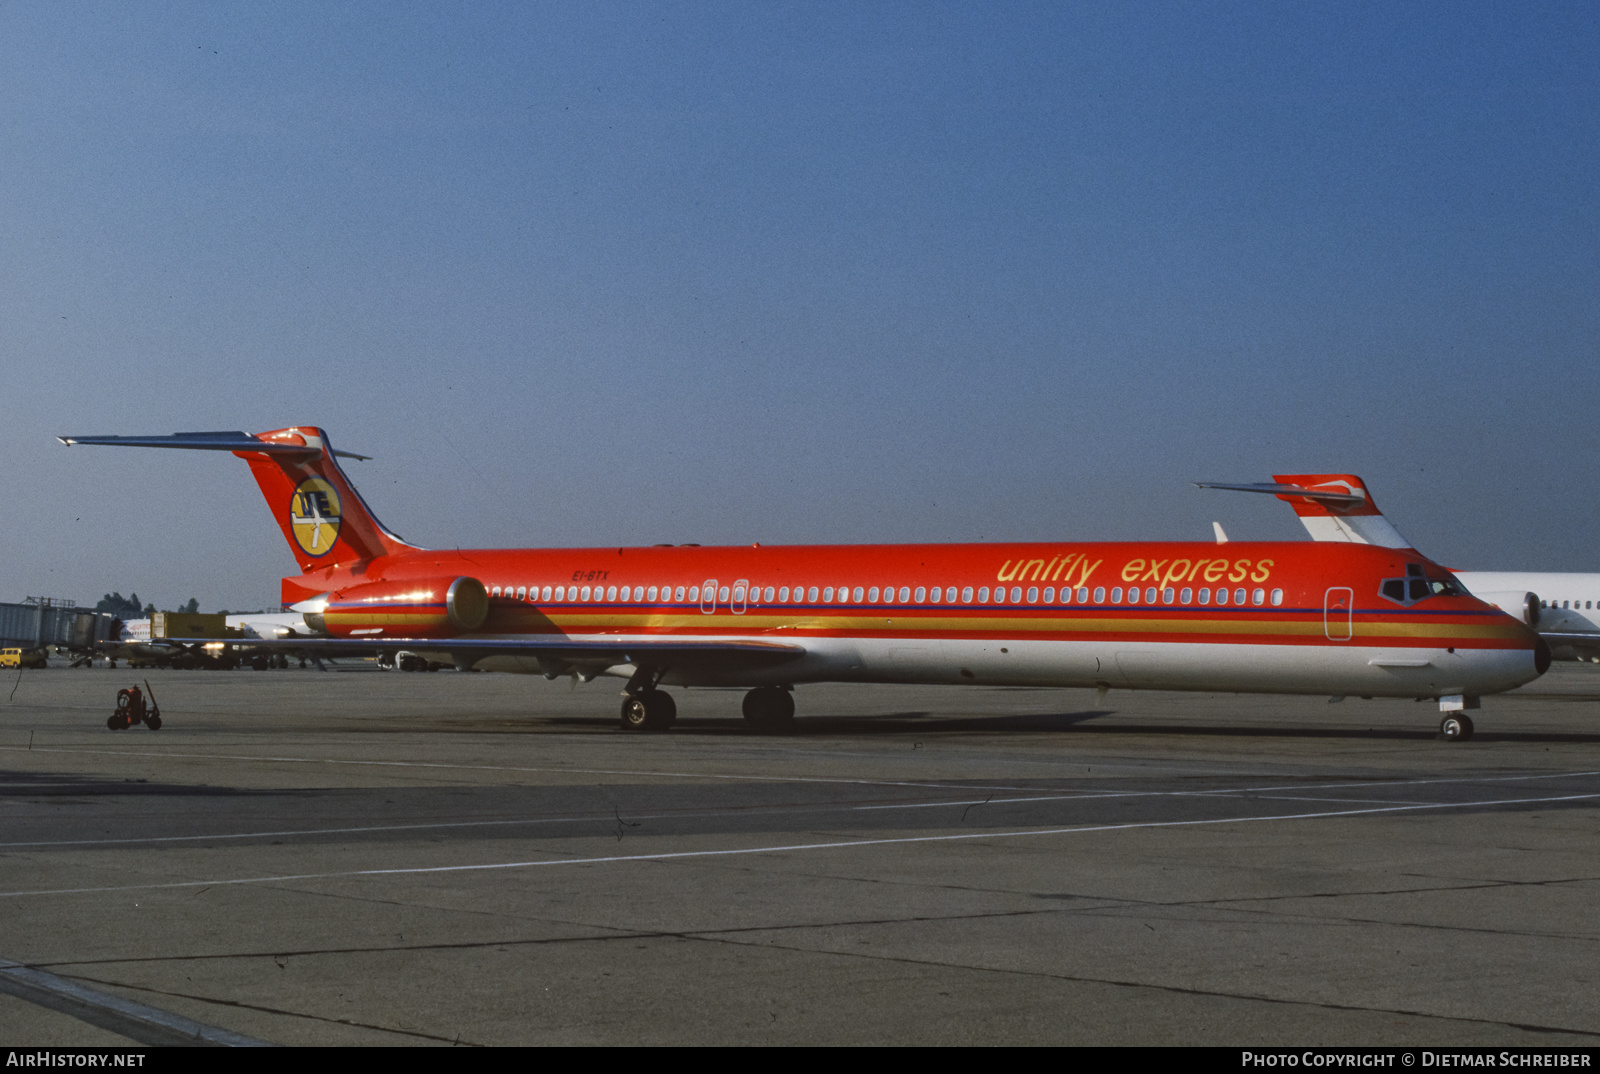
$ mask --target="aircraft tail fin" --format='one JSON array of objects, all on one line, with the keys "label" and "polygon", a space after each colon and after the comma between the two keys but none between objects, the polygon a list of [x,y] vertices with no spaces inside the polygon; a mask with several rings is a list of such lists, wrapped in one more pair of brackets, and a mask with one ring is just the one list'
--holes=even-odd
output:
[{"label": "aircraft tail fin", "polygon": [[1304,474],[1300,475],[1274,475],[1275,484],[1196,483],[1198,487],[1268,493],[1290,504],[1314,540],[1366,544],[1394,548],[1415,547],[1383,516],[1361,477],[1345,474]]},{"label": "aircraft tail fin", "polygon": [[383,527],[339,466],[336,456],[364,459],[368,457],[332,449],[324,430],[305,425],[251,435],[241,432],[180,433],[169,436],[105,436],[59,437],[63,443],[201,450],[229,451],[247,462],[302,572],[416,549]]}]

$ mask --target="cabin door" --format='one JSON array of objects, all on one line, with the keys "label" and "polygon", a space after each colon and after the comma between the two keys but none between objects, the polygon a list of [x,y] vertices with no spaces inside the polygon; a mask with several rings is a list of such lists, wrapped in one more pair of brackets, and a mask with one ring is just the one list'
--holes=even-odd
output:
[{"label": "cabin door", "polygon": [[1332,587],[1326,591],[1324,612],[1326,637],[1331,640],[1344,641],[1350,640],[1353,635],[1353,591],[1347,587]]}]

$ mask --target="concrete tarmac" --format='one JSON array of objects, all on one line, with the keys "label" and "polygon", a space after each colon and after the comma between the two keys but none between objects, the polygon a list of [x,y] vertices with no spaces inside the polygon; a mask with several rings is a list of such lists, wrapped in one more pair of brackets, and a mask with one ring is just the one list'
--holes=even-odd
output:
[{"label": "concrete tarmac", "polygon": [[[1440,742],[1433,703],[997,688],[801,686],[794,734],[758,737],[742,725],[739,691],[675,690],[681,719],[667,735],[618,731],[618,679],[577,686],[514,675],[332,671],[141,672],[53,668],[0,675],[0,958],[92,997],[63,1002],[0,971],[0,1044],[43,1045],[160,1040],[136,1012],[150,1008],[248,1038],[282,1044],[901,1044],[1551,1045],[1600,1043],[1600,855],[1600,668],[1564,664],[1520,692],[1484,700],[1473,742]],[[148,676],[165,716],[161,731],[106,729],[116,689]]]}]

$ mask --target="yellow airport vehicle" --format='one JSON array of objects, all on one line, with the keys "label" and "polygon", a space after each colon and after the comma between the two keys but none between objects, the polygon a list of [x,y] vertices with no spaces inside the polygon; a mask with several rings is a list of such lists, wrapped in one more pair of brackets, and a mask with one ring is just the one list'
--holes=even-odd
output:
[{"label": "yellow airport vehicle", "polygon": [[21,668],[43,668],[47,666],[47,654],[43,649],[5,648],[0,650],[0,668],[16,667]]}]

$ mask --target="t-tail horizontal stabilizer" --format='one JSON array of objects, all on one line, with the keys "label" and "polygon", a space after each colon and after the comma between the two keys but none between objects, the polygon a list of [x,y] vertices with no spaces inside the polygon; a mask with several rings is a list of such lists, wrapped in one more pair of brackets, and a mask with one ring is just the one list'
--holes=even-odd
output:
[{"label": "t-tail horizontal stabilizer", "polygon": [[1314,540],[1365,544],[1393,548],[1415,547],[1380,512],[1362,479],[1354,475],[1318,474],[1314,475],[1274,475],[1274,483],[1247,484],[1195,482],[1198,487],[1271,494],[1290,504]]},{"label": "t-tail horizontal stabilizer", "polygon": [[370,457],[333,449],[322,428],[299,426],[252,435],[239,431],[186,432],[163,436],[59,436],[63,444],[228,451],[247,462],[302,572],[417,550],[381,525],[340,468],[335,457],[366,459]]}]

